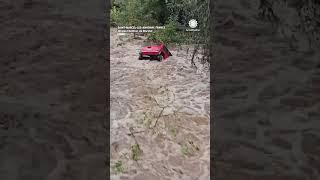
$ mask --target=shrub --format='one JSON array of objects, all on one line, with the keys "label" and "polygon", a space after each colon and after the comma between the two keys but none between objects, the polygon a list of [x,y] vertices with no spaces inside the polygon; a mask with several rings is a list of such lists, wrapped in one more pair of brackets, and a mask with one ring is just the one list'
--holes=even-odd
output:
[{"label": "shrub", "polygon": [[121,21],[121,14],[120,10],[118,10],[114,5],[111,10],[111,25],[113,26],[117,26]]},{"label": "shrub", "polygon": [[177,32],[177,25],[175,22],[171,21],[169,23],[165,25],[165,29],[161,30],[156,30],[151,33],[149,37],[149,39],[150,39],[157,42],[161,42],[166,44],[171,43],[177,43],[181,42],[181,36]]},{"label": "shrub", "polygon": [[113,170],[118,174],[123,173],[125,170],[124,163],[120,160],[116,162],[112,167]]}]

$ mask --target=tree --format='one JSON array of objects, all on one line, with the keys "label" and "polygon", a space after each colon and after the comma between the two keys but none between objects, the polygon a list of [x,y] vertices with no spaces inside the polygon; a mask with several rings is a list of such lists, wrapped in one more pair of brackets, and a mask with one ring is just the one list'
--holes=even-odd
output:
[{"label": "tree", "polygon": [[[208,46],[209,38],[209,0],[126,0],[115,0],[113,4],[112,13],[112,21],[117,21],[118,24],[130,26],[151,26],[155,25],[166,26],[166,30],[160,30],[150,34],[150,38],[155,40],[162,41],[166,43],[178,43],[183,42],[186,44],[198,45],[192,57],[194,57],[197,52],[198,54],[198,49],[203,49],[206,55],[209,50]],[[181,26],[187,27],[190,19],[196,19],[198,23],[199,32],[193,32],[193,33],[181,31],[178,33],[176,32],[180,29],[176,27]],[[205,56],[208,62],[208,55]]]}]

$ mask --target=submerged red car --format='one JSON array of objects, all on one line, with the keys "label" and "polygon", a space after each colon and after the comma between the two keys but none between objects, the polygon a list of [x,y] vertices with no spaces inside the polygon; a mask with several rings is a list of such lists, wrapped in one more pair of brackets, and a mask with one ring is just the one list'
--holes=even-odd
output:
[{"label": "submerged red car", "polygon": [[159,61],[163,61],[161,60],[166,59],[170,56],[172,56],[172,55],[169,50],[168,50],[164,44],[157,44],[159,45],[146,46],[141,48],[139,54],[139,60],[141,60],[145,58],[155,59]]}]

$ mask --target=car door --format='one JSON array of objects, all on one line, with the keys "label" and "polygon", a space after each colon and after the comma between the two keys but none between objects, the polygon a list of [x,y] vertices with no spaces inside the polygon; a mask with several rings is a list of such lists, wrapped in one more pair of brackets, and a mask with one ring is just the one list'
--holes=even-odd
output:
[{"label": "car door", "polygon": [[163,46],[164,57],[165,59],[169,57],[169,56],[173,56],[172,55],[168,49],[167,50],[166,46]]}]

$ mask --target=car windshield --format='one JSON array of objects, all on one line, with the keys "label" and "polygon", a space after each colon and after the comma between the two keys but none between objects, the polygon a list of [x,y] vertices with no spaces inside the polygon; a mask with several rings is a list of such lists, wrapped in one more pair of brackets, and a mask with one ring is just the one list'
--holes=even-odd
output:
[{"label": "car windshield", "polygon": [[165,47],[167,46],[163,46],[164,51],[167,53],[169,53],[169,50]]}]

